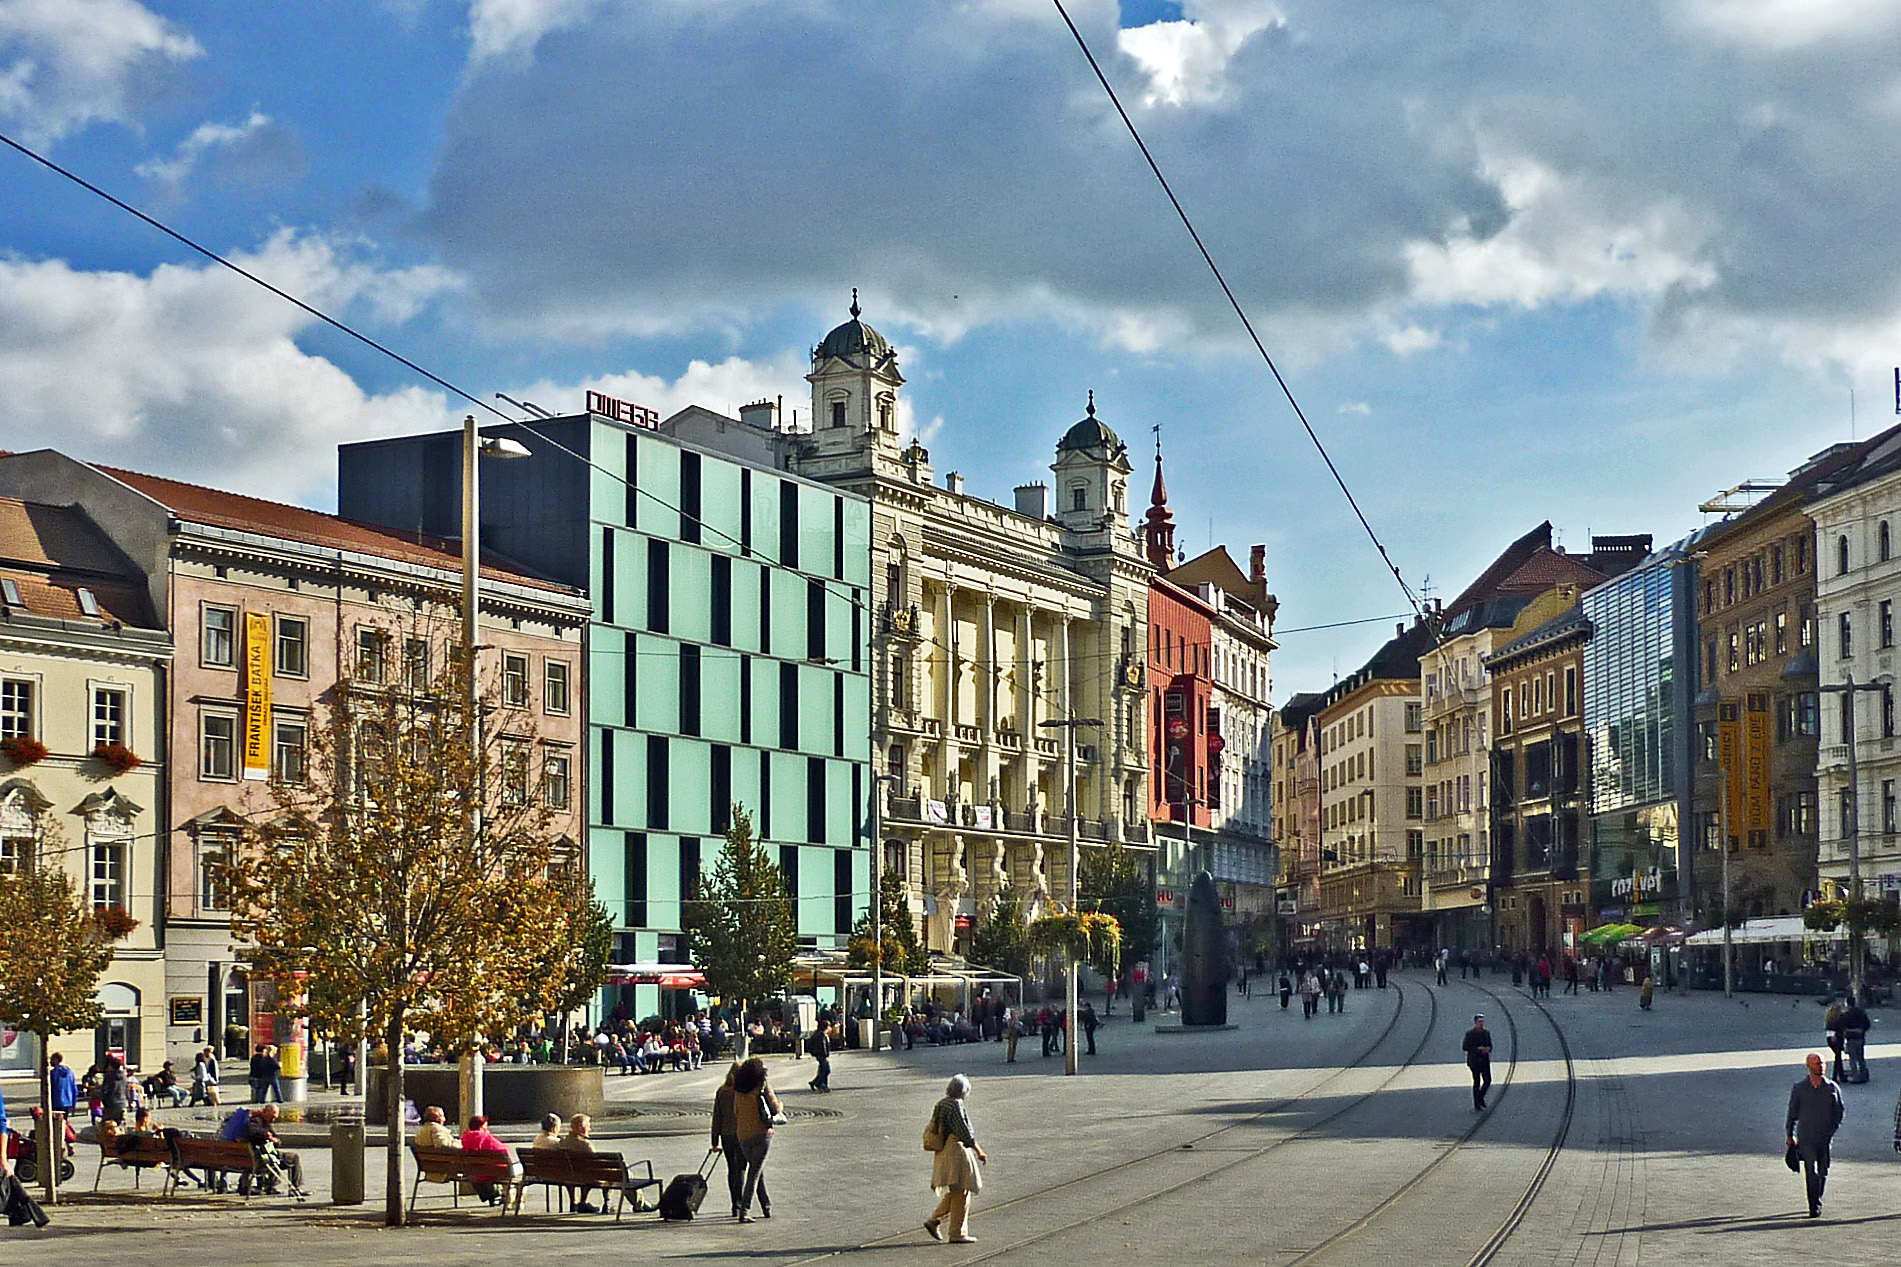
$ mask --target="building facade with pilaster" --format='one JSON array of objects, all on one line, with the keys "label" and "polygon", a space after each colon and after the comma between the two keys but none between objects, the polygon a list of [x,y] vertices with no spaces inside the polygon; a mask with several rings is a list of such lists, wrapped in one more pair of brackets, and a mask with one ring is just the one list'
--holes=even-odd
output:
[{"label": "building facade with pilaster", "polygon": [[[970,928],[1008,894],[1031,914],[1068,899],[1070,817],[1084,848],[1117,843],[1149,850],[1147,747],[1147,590],[1151,570],[1129,525],[1127,448],[1089,402],[1084,416],[1060,436],[1048,479],[1019,486],[1008,505],[973,495],[955,471],[938,478],[925,446],[899,432],[899,402],[904,383],[896,351],[860,315],[855,299],[850,317],[812,349],[808,424],[786,424],[775,401],[748,405],[736,420],[693,406],[663,423],[668,431],[728,450],[768,453],[779,467],[869,502],[868,656],[872,683],[871,748],[883,806],[883,867],[903,877],[926,946],[961,954]],[[1075,730],[1076,799],[1066,800],[1065,731],[1044,724],[1074,718],[1101,723]]]}]

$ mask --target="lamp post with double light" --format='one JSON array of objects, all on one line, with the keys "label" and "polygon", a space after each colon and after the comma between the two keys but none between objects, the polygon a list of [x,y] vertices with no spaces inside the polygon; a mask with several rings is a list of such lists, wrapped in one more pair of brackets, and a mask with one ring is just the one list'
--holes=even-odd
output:
[{"label": "lamp post with double light", "polygon": [[[531,456],[530,450],[513,438],[480,436],[473,413],[464,417],[462,475],[463,650],[471,761],[475,783],[470,826],[471,851],[479,853],[483,837],[486,789],[483,727],[478,650],[480,583],[480,458],[519,459]],[[479,1049],[462,1053],[459,1070],[459,1091],[463,1119],[484,1112],[483,1061]]]}]

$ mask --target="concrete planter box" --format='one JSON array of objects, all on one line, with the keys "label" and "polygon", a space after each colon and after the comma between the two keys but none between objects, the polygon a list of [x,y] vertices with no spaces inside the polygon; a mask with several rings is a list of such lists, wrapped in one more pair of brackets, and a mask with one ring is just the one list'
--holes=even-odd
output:
[{"label": "concrete planter box", "polygon": [[[604,1099],[602,1069],[597,1066],[522,1065],[490,1064],[484,1070],[483,1092],[486,1115],[495,1123],[530,1123],[553,1111],[566,1119],[577,1113],[600,1115]],[[458,1070],[454,1065],[405,1066],[405,1095],[421,1109],[433,1105],[442,1107],[450,1123],[459,1127],[467,1120],[459,1102]],[[388,1071],[384,1065],[369,1068],[367,1119],[371,1125],[384,1124]]]}]

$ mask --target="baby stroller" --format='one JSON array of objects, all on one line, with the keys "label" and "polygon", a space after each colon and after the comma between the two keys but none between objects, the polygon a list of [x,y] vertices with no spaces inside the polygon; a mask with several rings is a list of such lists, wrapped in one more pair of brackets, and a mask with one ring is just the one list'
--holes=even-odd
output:
[{"label": "baby stroller", "polygon": [[[16,1174],[22,1183],[31,1184],[37,1181],[39,1165],[36,1138],[8,1129],[5,1142],[8,1157],[13,1160]],[[76,1166],[73,1158],[78,1137],[68,1123],[65,1128],[65,1144],[60,1161],[59,1178],[62,1184],[75,1178]],[[36,1124],[42,1113],[37,1107],[32,1112]]]}]

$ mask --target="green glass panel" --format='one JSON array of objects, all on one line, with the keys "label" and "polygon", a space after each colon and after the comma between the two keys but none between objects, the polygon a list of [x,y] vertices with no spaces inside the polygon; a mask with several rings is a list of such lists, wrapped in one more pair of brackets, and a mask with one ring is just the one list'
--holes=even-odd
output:
[{"label": "green glass panel", "polygon": [[675,541],[680,539],[679,491],[680,487],[680,449],[662,440],[640,437],[638,453],[638,479],[640,490],[638,506],[638,529],[645,533]]},{"label": "green glass panel", "polygon": [[710,549],[737,555],[742,537],[740,509],[740,468],[734,464],[709,457],[703,460],[701,517],[704,525],[703,544]]},{"label": "green glass panel", "polygon": [[677,733],[679,728],[679,685],[678,644],[670,639],[646,634],[628,635],[635,638],[638,654],[636,701],[637,715],[634,724],[642,731],[669,735]]},{"label": "green glass panel", "polygon": [[703,651],[701,659],[701,728],[704,735],[711,739],[732,743],[739,743],[740,729],[739,707],[740,653],[722,648],[710,647]]},{"label": "green glass panel", "polygon": [[671,549],[670,632],[684,641],[704,643],[711,639],[711,555],[704,550],[688,545],[675,544]]},{"label": "green glass panel", "polygon": [[[711,780],[710,744],[689,739],[675,738],[670,742],[670,826],[681,834],[704,836],[710,831],[710,803],[708,792]],[[671,875],[677,876],[677,861]]]}]

